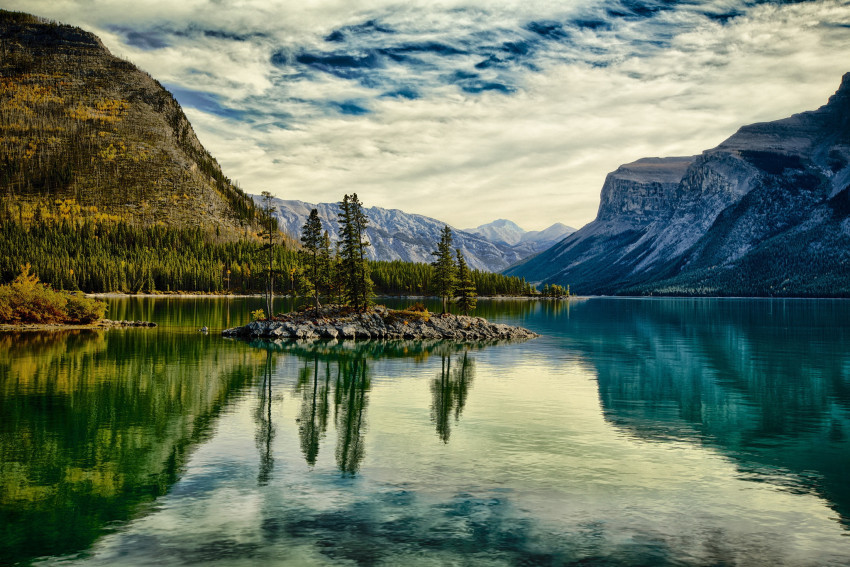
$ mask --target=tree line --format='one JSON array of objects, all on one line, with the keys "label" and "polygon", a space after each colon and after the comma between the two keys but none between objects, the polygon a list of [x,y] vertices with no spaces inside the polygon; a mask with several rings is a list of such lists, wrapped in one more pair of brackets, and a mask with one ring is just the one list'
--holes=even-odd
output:
[{"label": "tree line", "polygon": [[[216,229],[202,227],[144,226],[112,217],[96,218],[61,214],[57,211],[21,220],[16,212],[0,207],[0,283],[8,283],[16,278],[28,262],[40,280],[58,289],[95,293],[116,291],[128,293],[151,292],[266,293],[271,264],[275,293],[315,297],[317,287],[320,296],[334,302],[348,302],[359,307],[373,294],[392,295],[437,295],[436,267],[431,264],[394,261],[370,261],[365,259],[365,216],[359,217],[349,210],[352,222],[360,223],[358,244],[356,227],[349,228],[349,245],[334,243],[321,230],[319,261],[327,264],[325,279],[317,278],[308,257],[310,246],[298,248],[294,242],[267,224],[263,234],[271,234],[273,240],[253,238],[228,240],[216,234]],[[535,288],[523,279],[469,269],[469,276],[479,296],[536,294]],[[353,285],[346,274],[358,274],[362,281]]]}]

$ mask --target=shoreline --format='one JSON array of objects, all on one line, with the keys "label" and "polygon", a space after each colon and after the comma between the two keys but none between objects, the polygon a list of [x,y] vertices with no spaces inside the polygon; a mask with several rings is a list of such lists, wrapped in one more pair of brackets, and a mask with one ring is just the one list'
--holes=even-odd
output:
[{"label": "shoreline", "polygon": [[96,322],[83,324],[59,323],[16,323],[18,324],[6,323],[0,324],[0,332],[7,331],[56,331],[79,330],[105,330],[119,328],[151,328],[159,326],[156,323],[144,321],[134,321],[102,319]]},{"label": "shoreline", "polygon": [[[180,299],[203,298],[218,298],[222,299],[237,298],[265,298],[264,294],[224,294],[202,293],[134,293],[112,292],[98,292],[96,293],[85,293],[85,297],[114,299],[123,298],[176,298]],[[576,296],[551,298],[547,297],[519,296],[498,295],[496,296],[477,296],[478,301],[487,300],[563,300],[588,299],[592,297],[617,297],[615,296]],[[426,299],[439,300],[439,296],[417,295],[375,295],[375,299],[400,299],[421,300]],[[298,299],[288,295],[275,295],[274,299]],[[313,297],[301,298],[307,301],[311,301]]]}]

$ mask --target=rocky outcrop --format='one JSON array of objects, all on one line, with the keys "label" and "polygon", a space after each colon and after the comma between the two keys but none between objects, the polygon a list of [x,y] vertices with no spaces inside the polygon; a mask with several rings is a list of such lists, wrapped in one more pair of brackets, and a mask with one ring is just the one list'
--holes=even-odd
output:
[{"label": "rocky outcrop", "polygon": [[634,294],[788,296],[850,296],[850,73],[846,74],[837,93],[822,108],[773,122],[745,126],[717,147],[695,158],[646,159],[622,167],[607,177],[597,219],[543,253],[505,271],[508,275],[521,276],[532,281],[569,285],[578,294]]},{"label": "rocky outcrop", "polygon": [[519,339],[536,338],[537,334],[524,328],[489,322],[481,317],[391,310],[378,305],[365,313],[346,313],[334,308],[326,308],[288,315],[271,320],[255,321],[243,326],[224,330],[222,334],[227,337],[282,339],[388,339],[469,341]]}]

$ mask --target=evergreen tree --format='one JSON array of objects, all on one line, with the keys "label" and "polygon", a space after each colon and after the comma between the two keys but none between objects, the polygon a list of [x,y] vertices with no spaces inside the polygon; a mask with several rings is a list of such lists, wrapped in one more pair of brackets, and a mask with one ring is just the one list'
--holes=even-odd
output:
[{"label": "evergreen tree", "polygon": [[372,293],[372,282],[369,276],[369,268],[365,255],[365,248],[371,244],[363,238],[368,220],[355,193],[350,196],[346,194],[340,205],[341,211],[339,215],[341,239],[341,264],[346,300],[357,310],[365,310],[368,306]]},{"label": "evergreen tree", "polygon": [[318,277],[320,286],[328,295],[332,295],[334,272],[334,264],[335,260],[332,254],[330,237],[328,232],[324,230],[318,254],[318,261],[319,273]]},{"label": "evergreen tree", "polygon": [[432,264],[435,269],[435,276],[434,281],[436,294],[442,298],[442,312],[446,314],[448,306],[448,301],[453,295],[456,284],[456,270],[452,250],[452,236],[451,229],[446,224],[436,251],[431,253],[437,258]]},{"label": "evergreen tree", "polygon": [[321,284],[321,265],[320,252],[322,248],[323,238],[323,232],[321,220],[318,215],[317,209],[313,208],[302,230],[301,242],[303,243],[307,276],[310,281],[313,290],[316,310],[320,307],[319,297]]},{"label": "evergreen tree", "polygon": [[457,263],[457,276],[458,284],[456,292],[458,308],[466,315],[471,311],[475,309],[477,301],[477,295],[475,285],[470,272],[460,249],[456,249]]},{"label": "evergreen tree", "polygon": [[265,217],[263,220],[264,228],[262,236],[268,240],[262,249],[267,252],[267,267],[266,288],[265,292],[267,312],[269,318],[273,317],[274,269],[273,265],[274,253],[274,236],[277,231],[277,221],[272,215],[275,209],[272,203],[272,195],[267,191],[262,192],[263,210]]}]

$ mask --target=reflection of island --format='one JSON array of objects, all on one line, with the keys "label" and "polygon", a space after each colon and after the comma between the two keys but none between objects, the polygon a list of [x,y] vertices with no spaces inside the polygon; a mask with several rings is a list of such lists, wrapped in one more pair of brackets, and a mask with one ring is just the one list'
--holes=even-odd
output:
[{"label": "reflection of island", "polygon": [[435,423],[438,435],[445,443],[449,441],[452,415],[458,420],[465,406],[474,373],[474,360],[469,353],[495,343],[460,343],[437,340],[429,341],[273,341],[259,339],[249,343],[254,347],[272,353],[286,353],[305,361],[299,370],[295,391],[301,398],[301,405],[297,419],[301,449],[308,466],[315,466],[319,453],[321,440],[327,433],[330,410],[329,398],[333,400],[334,424],[336,431],[336,448],[335,453],[337,468],[345,475],[356,475],[365,455],[366,412],[371,384],[369,362],[389,358],[409,358],[418,363],[425,363],[432,357],[440,357],[441,371],[431,385],[432,397],[432,419]]},{"label": "reflection of island", "polygon": [[432,407],[432,419],[435,423],[438,436],[444,443],[448,443],[451,432],[451,417],[453,413],[456,422],[458,421],[467,401],[467,397],[474,375],[474,360],[470,358],[465,351],[457,360],[453,369],[451,356],[445,355],[441,356],[441,372],[431,385],[433,398]]},{"label": "reflection of island", "polygon": [[247,349],[211,352],[202,335],[191,341],[163,333],[78,332],[46,333],[0,333],[0,525],[4,526],[0,540],[0,564],[27,562],[38,555],[58,556],[86,549],[115,522],[129,519],[140,512],[141,506],[164,494],[175,483],[192,447],[204,439],[232,392],[251,381],[256,353]]},{"label": "reflection of island", "polygon": [[830,501],[850,527],[850,379],[850,328],[847,324],[850,306],[840,302],[692,300],[670,301],[591,301],[573,310],[569,339],[598,372],[599,394],[607,420],[645,439],[679,439],[712,445],[734,459],[743,471],[759,479],[782,483],[792,490],[815,490]]}]

